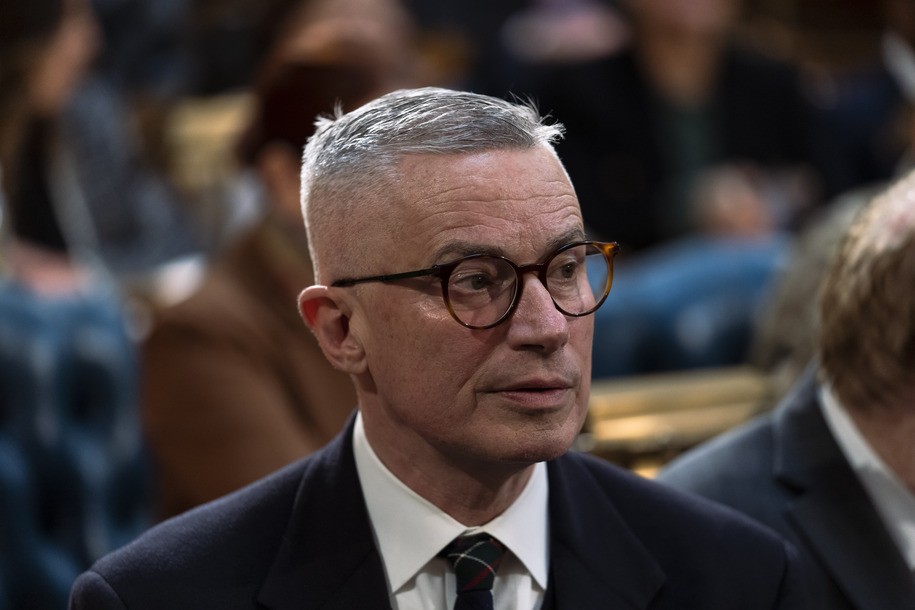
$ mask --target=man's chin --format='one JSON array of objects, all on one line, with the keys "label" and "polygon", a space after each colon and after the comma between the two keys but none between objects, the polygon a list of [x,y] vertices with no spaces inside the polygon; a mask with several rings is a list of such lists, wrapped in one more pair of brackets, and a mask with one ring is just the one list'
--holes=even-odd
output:
[{"label": "man's chin", "polygon": [[573,445],[577,435],[559,434],[553,433],[552,438],[532,439],[527,442],[523,442],[513,446],[505,457],[505,461],[520,464],[530,464],[552,460],[564,455]]}]

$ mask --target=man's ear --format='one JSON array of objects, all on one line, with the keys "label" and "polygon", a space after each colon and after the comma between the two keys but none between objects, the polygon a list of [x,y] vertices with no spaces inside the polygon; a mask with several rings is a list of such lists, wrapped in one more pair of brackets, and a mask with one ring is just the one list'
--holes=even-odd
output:
[{"label": "man's ear", "polygon": [[350,374],[359,374],[366,370],[365,352],[358,338],[351,332],[350,323],[351,312],[344,302],[339,302],[330,295],[330,290],[327,286],[313,285],[302,291],[298,299],[299,311],[304,321],[315,336],[325,356],[335,368]]}]

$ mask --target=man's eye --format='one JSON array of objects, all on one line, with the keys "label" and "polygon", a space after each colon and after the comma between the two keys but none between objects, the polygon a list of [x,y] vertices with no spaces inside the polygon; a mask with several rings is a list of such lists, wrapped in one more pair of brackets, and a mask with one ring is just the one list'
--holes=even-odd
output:
[{"label": "man's eye", "polygon": [[578,268],[578,264],[574,262],[570,262],[562,265],[559,269],[559,275],[564,278],[568,279],[573,277],[576,275]]},{"label": "man's eye", "polygon": [[567,280],[576,278],[581,272],[584,261],[576,257],[569,256],[559,260],[554,260],[549,269],[549,278],[556,280]]},{"label": "man's eye", "polygon": [[452,282],[454,286],[462,290],[475,291],[484,290],[494,285],[495,279],[491,274],[479,272],[473,273],[463,273],[458,277],[453,277]]}]

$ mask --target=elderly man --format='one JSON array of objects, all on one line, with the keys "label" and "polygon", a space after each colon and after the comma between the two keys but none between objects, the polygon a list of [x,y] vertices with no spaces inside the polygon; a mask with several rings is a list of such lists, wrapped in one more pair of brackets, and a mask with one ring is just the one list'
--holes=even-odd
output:
[{"label": "elderly man", "polygon": [[910,174],[874,200],[856,217],[826,275],[819,300],[820,327],[816,338],[819,365],[812,365],[777,410],[685,456],[661,473],[661,481],[698,493],[738,509],[776,529],[796,544],[809,561],[812,608],[857,609],[915,608],[915,342],[915,174]]},{"label": "elderly man", "polygon": [[158,526],[136,542],[99,562],[74,585],[72,608],[494,608],[553,608],[749,609],[801,607],[794,553],[782,539],[735,513],[639,478],[592,457],[568,452],[583,423],[588,405],[593,314],[609,293],[615,244],[586,241],[577,197],[552,146],[560,127],[544,125],[532,109],[484,96],[436,88],[391,93],[334,120],[322,118],[304,153],[303,204],[317,283],[300,294],[299,308],[330,362],[353,378],[360,406],[344,433],[323,450],[247,488]]}]

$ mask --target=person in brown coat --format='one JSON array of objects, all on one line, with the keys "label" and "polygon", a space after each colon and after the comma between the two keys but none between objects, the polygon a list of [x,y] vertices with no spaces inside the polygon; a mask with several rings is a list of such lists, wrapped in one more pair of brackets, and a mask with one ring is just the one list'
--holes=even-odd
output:
[{"label": "person in brown coat", "polygon": [[171,516],[236,489],[323,446],[342,429],[357,400],[349,377],[330,366],[295,308],[298,292],[314,282],[299,206],[299,164],[301,151],[318,113],[330,113],[338,100],[348,109],[395,86],[388,76],[391,67],[377,47],[384,43],[381,33],[356,20],[324,19],[305,25],[315,34],[307,36],[291,25],[283,42],[277,43],[254,88],[255,112],[238,148],[243,163],[252,169],[263,189],[265,216],[235,237],[214,263],[197,291],[189,298],[158,313],[152,332],[144,342],[144,418],[157,476],[160,517]]}]

